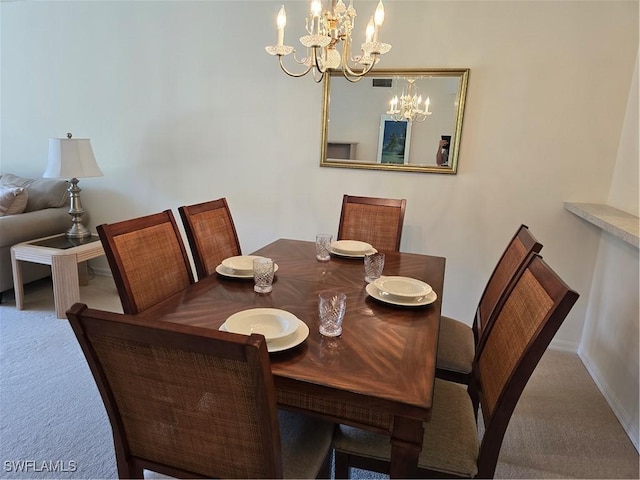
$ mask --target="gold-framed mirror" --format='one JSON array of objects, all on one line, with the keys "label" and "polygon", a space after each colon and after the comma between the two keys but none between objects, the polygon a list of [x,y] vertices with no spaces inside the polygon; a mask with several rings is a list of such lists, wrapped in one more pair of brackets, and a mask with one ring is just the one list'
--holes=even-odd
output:
[{"label": "gold-framed mirror", "polygon": [[469,73],[469,69],[382,69],[371,71],[355,84],[346,80],[339,71],[326,76],[324,81],[322,130],[320,167],[330,167],[455,174],[457,170],[464,109]]}]

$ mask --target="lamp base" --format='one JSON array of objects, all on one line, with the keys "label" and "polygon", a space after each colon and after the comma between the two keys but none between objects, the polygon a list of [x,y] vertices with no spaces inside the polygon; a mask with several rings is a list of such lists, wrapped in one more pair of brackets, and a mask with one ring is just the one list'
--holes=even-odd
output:
[{"label": "lamp base", "polygon": [[65,234],[65,237],[69,239],[82,239],[86,238],[91,237],[91,233],[85,226],[80,223],[74,223],[71,228],[69,228]]},{"label": "lamp base", "polygon": [[91,232],[81,223],[81,218],[85,211],[82,206],[80,199],[80,194],[81,190],[78,186],[78,178],[72,178],[69,182],[68,190],[70,198],[70,208],[68,212],[72,219],[72,225],[65,234],[66,238],[73,239],[83,239],[91,236]]}]

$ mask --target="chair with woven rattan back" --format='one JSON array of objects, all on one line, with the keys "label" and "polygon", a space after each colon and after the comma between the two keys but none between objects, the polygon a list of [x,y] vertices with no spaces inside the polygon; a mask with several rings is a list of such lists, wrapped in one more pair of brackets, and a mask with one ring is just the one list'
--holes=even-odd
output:
[{"label": "chair with woven rattan back", "polygon": [[485,287],[477,308],[472,326],[447,316],[441,316],[437,356],[436,373],[439,378],[465,384],[469,383],[473,360],[477,347],[488,325],[492,321],[494,310],[500,299],[504,295],[508,285],[523,267],[530,254],[540,252],[542,246],[532,234],[526,225],[521,225],[513,236],[496,265]]},{"label": "chair with woven rattan back", "polygon": [[223,332],[209,328],[190,326],[89,309],[78,302],[66,313],[88,363],[104,403],[112,427],[119,478],[143,478],[143,471],[148,470],[179,478],[312,478],[329,474],[331,441],[334,425],[305,415],[277,410],[275,389],[265,337],[258,334],[247,336]]},{"label": "chair with woven rattan back", "polygon": [[197,274],[199,279],[215,273],[217,266],[226,258],[242,254],[236,230],[226,198],[216,200],[178,208],[185,230],[186,235],[190,246]]},{"label": "chair with woven rattan back", "polygon": [[390,199],[344,195],[337,238],[339,240],[355,240],[367,242],[380,251],[399,251],[401,240],[406,204],[406,199]]},{"label": "chair with woven rattan back", "polygon": [[[424,424],[424,439],[418,462],[418,478],[468,477],[493,478],[504,435],[517,402],[534,369],[560,326],[578,298],[578,294],[569,288],[555,272],[536,254],[531,254],[527,263],[508,288],[508,293],[498,302],[496,319],[490,324],[473,364],[472,380],[469,386],[436,378],[435,383],[431,420]],[[388,437],[350,427],[340,426],[334,438],[336,478],[347,478],[350,466],[388,473],[391,445]],[[482,410],[482,418],[485,428],[480,443],[474,403],[479,400]]]},{"label": "chair with woven rattan back", "polygon": [[136,314],[183,290],[194,281],[188,257],[179,231],[173,215],[170,209],[159,213],[111,224],[101,224],[97,228],[120,298],[125,313]]}]

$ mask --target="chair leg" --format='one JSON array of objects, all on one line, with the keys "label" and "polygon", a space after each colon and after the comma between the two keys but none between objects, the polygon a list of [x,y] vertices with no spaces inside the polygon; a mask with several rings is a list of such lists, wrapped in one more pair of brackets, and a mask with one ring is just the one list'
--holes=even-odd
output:
[{"label": "chair leg", "polygon": [[349,454],[337,451],[335,451],[335,465],[334,470],[336,479],[350,479],[350,458]]},{"label": "chair leg", "polygon": [[143,468],[136,464],[136,462],[117,459],[118,478],[123,479],[144,479],[144,473]]}]

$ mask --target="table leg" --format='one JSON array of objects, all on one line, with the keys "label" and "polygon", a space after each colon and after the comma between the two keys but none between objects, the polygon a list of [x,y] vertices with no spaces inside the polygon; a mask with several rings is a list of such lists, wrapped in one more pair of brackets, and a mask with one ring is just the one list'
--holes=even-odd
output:
[{"label": "table leg", "polygon": [[11,257],[13,277],[14,290],[16,306],[17,310],[23,310],[24,306],[24,290],[23,283],[22,268],[21,261],[16,259],[16,255],[12,247],[11,252]]},{"label": "table leg", "polygon": [[79,285],[84,286],[88,285],[89,280],[88,267],[88,263],[89,262],[86,261],[78,263],[79,283]]},{"label": "table leg", "polygon": [[419,455],[422,448],[424,429],[422,422],[418,420],[413,420],[400,417],[395,417],[391,440],[392,447],[391,454],[390,478],[418,478],[417,468]]},{"label": "table leg", "polygon": [[66,319],[66,310],[70,308],[74,303],[80,300],[79,280],[78,276],[77,259],[76,255],[54,255],[52,259],[52,273],[54,296],[54,300],[57,318],[62,319]]}]

